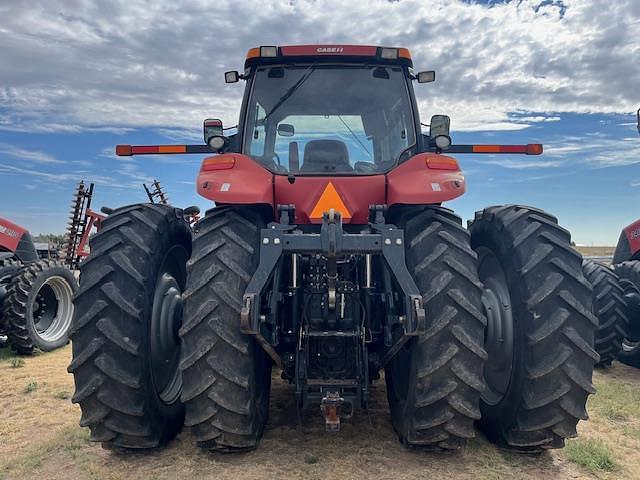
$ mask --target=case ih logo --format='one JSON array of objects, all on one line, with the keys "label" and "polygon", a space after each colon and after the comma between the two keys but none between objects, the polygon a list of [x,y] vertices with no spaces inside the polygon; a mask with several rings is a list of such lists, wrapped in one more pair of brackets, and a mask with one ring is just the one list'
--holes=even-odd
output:
[{"label": "case ih logo", "polygon": [[640,227],[630,232],[630,239],[632,240],[638,238],[640,238]]},{"label": "case ih logo", "polygon": [[344,49],[343,47],[318,47],[316,51],[318,52],[316,53],[341,53],[345,50]]},{"label": "case ih logo", "polygon": [[1,225],[0,226],[0,233],[4,234],[10,237],[15,238],[19,237],[19,233],[5,226]]}]

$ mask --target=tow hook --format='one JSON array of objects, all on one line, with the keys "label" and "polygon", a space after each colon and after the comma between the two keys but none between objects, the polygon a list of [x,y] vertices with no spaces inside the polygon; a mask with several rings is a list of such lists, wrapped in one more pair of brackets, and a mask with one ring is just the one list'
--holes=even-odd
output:
[{"label": "tow hook", "polygon": [[[336,432],[340,431],[340,423],[341,417],[347,419],[353,417],[353,404],[341,397],[338,392],[327,392],[325,396],[322,399],[320,408],[325,420],[326,431],[331,432]],[[348,413],[342,413],[342,408],[345,404],[350,407]]]}]

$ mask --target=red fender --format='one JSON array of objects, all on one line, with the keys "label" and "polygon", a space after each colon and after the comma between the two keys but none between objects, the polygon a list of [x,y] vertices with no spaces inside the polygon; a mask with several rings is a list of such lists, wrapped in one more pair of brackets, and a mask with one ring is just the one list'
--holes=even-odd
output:
[{"label": "red fender", "polygon": [[631,255],[634,255],[638,252],[640,252],[640,220],[639,220],[624,228],[624,233],[627,238],[629,244],[630,250]]},{"label": "red fender", "polygon": [[454,199],[464,194],[466,190],[465,179],[455,159],[444,155],[431,153],[421,153],[412,157],[398,166],[387,174],[387,202],[389,206],[396,204],[437,204]]},{"label": "red fender", "polygon": [[27,230],[5,219],[0,218],[0,249],[4,249],[11,252],[15,252],[21,239]]},{"label": "red fender", "polygon": [[267,204],[274,208],[273,174],[269,172],[248,156],[236,153],[227,153],[203,159],[197,181],[197,193],[203,197],[221,204]]}]

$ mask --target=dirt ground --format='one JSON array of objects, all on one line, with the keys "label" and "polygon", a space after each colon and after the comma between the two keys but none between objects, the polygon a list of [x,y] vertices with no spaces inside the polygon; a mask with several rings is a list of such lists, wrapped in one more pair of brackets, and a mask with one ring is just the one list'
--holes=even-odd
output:
[{"label": "dirt ground", "polygon": [[640,371],[616,363],[612,368],[595,374],[595,382],[601,392],[590,400],[591,421],[580,423],[581,440],[599,439],[609,448],[617,465],[614,471],[588,469],[571,461],[568,449],[530,456],[509,453],[496,449],[480,436],[461,451],[453,454],[433,453],[406,449],[399,444],[390,424],[384,384],[374,387],[371,417],[360,415],[344,423],[340,434],[325,433],[319,412],[308,411],[302,431],[297,426],[291,387],[275,377],[272,391],[271,416],[267,430],[258,450],[247,454],[224,455],[205,452],[193,446],[189,432],[185,431],[165,448],[157,451],[132,454],[114,453],[88,441],[88,431],[78,426],[79,408],[69,402],[73,391],[72,377],[65,372],[72,351],[69,346],[56,352],[17,360],[4,349],[0,350],[0,376],[2,383],[0,394],[0,479],[174,479],[179,478],[244,479],[416,479],[420,478],[475,479],[545,479],[584,478],[627,479],[640,478],[640,377]]},{"label": "dirt ground", "polygon": [[615,248],[614,246],[577,246],[576,248],[582,255],[587,256],[612,256],[614,252]]}]

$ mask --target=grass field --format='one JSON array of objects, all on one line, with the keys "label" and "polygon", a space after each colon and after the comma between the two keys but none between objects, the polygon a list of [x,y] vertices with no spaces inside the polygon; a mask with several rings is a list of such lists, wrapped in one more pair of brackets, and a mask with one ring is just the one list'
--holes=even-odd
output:
[{"label": "grass field", "polygon": [[432,453],[406,449],[399,444],[391,427],[383,383],[374,386],[371,419],[362,414],[343,424],[340,434],[325,434],[319,412],[309,411],[301,431],[296,424],[291,387],[274,376],[270,422],[258,451],[237,455],[210,454],[195,447],[187,430],[162,450],[133,454],[114,453],[88,441],[88,431],[78,426],[79,408],[69,402],[73,391],[72,377],[65,372],[72,351],[69,346],[56,352],[17,360],[5,349],[0,350],[0,376],[2,383],[0,394],[0,478],[13,479],[198,479],[336,479],[415,479],[422,478],[473,479],[560,479],[569,478],[636,479],[640,477],[640,371],[616,363],[612,368],[595,373],[595,382],[599,391],[589,402],[590,421],[581,423],[579,439],[569,441],[567,448],[538,455],[527,456],[500,451],[479,437],[460,452],[452,454]]}]

